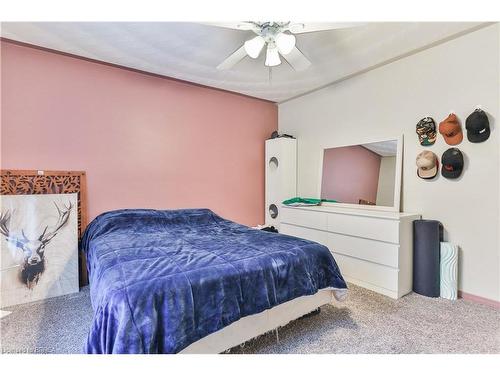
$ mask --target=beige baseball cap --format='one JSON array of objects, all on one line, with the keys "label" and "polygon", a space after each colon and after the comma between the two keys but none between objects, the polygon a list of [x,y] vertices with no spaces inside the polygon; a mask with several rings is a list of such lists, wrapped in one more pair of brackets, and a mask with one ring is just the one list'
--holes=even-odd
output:
[{"label": "beige baseball cap", "polygon": [[417,155],[416,161],[417,169],[417,174],[420,178],[427,179],[432,179],[437,175],[439,167],[439,162],[437,156],[431,151],[424,151]]}]

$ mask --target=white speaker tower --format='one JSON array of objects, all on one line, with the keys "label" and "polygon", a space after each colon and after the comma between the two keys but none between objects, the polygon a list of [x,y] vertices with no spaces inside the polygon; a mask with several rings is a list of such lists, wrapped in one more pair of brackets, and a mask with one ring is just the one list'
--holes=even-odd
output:
[{"label": "white speaker tower", "polygon": [[266,140],[265,151],[266,157],[265,164],[266,177],[265,182],[265,221],[266,225],[271,225],[279,229],[281,209],[281,203],[285,200],[296,196],[296,174],[297,152],[297,143],[296,139],[283,137],[279,138]]}]

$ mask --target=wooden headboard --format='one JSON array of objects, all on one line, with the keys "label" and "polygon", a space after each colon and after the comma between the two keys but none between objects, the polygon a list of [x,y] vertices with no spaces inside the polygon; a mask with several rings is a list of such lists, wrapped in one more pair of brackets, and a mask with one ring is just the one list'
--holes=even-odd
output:
[{"label": "wooden headboard", "polygon": [[[46,194],[78,193],[78,235],[80,240],[88,223],[87,218],[86,175],[84,171],[55,171],[33,170],[1,170],[1,182],[0,195]],[[80,285],[86,285],[88,282],[85,257],[81,251],[79,253],[79,273]]]}]

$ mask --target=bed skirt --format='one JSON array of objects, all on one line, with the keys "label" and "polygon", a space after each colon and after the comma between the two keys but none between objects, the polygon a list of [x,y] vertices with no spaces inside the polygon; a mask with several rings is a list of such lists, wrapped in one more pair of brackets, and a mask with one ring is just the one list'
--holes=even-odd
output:
[{"label": "bed skirt", "polygon": [[290,301],[286,302],[260,313],[245,317],[220,330],[209,335],[197,341],[180,351],[180,354],[214,354],[221,353],[229,349],[237,346],[251,339],[283,326],[311,312],[324,305],[333,303],[334,300],[343,301],[347,296],[347,289],[324,288],[313,295],[299,297]]}]

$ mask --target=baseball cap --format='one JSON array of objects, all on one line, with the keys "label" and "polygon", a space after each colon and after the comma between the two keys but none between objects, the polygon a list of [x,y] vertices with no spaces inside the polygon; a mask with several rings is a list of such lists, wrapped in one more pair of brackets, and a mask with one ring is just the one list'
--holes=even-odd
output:
[{"label": "baseball cap", "polygon": [[437,156],[433,152],[429,151],[424,151],[417,155],[416,161],[417,169],[417,174],[420,178],[427,179],[431,179],[435,177],[438,172],[439,162]]},{"label": "baseball cap", "polygon": [[452,113],[439,124],[439,132],[443,137],[445,141],[448,145],[456,145],[462,142],[463,138],[463,134],[461,126],[459,121],[457,117],[454,113]]},{"label": "baseball cap", "polygon": [[435,121],[430,117],[426,117],[421,119],[416,126],[416,132],[418,136],[420,144],[424,146],[434,145],[436,138],[436,128]]},{"label": "baseball cap", "polygon": [[490,135],[490,129],[488,117],[486,113],[481,109],[478,108],[472,113],[467,117],[466,121],[467,137],[470,142],[474,143],[478,143],[486,141]]},{"label": "baseball cap", "polygon": [[464,160],[462,152],[457,148],[450,148],[444,152],[441,159],[442,166],[441,171],[442,176],[449,179],[454,179],[458,178],[461,174],[463,170],[464,164]]}]

